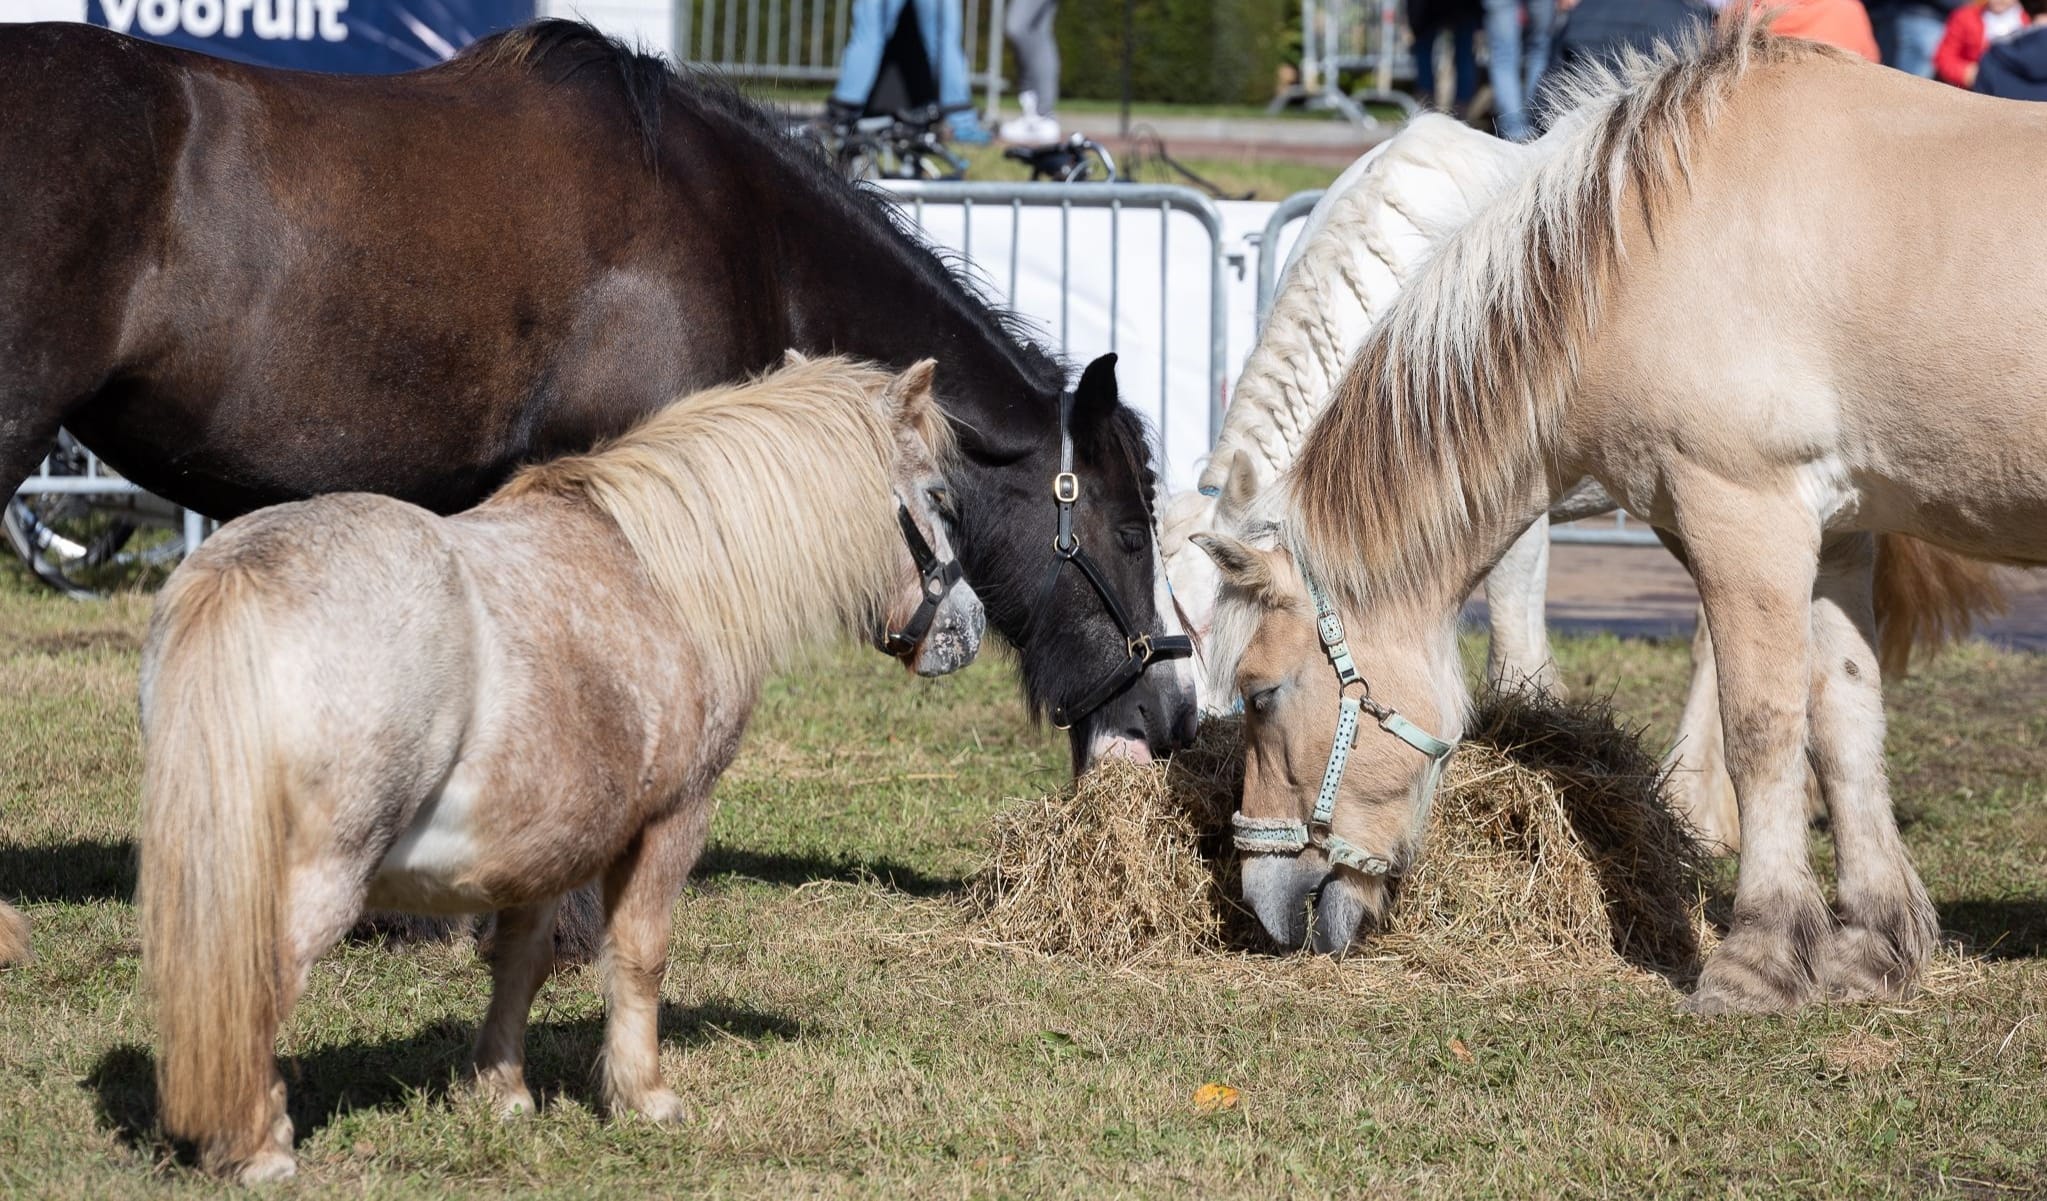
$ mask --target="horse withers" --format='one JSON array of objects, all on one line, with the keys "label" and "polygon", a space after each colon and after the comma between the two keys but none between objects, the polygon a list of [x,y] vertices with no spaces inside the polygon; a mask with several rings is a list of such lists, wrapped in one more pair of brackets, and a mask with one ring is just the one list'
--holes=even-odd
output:
[{"label": "horse withers", "polygon": [[[47,453],[60,426],[145,489],[220,519],[323,492],[377,492],[450,513],[478,503],[522,464],[582,451],[674,398],[772,367],[786,347],[906,366],[932,355],[943,364],[939,401],[960,432],[953,486],[958,552],[993,626],[1014,644],[1032,707],[1065,717],[1076,770],[1110,749],[1160,754],[1192,736],[1194,705],[1188,660],[1132,655],[1178,633],[1159,605],[1149,446],[1105,363],[1077,381],[900,225],[887,199],[847,183],[732,88],[564,21],[542,21],[481,40],[448,63],[401,75],[360,77],[266,70],[71,24],[0,25],[0,492],[3,496]],[[1060,517],[1051,492],[1064,471],[1078,486],[1069,521],[1103,585],[1066,570],[1044,588]]]},{"label": "horse withers", "polygon": [[655,1017],[673,906],[705,840],[713,786],[734,755],[766,674],[797,650],[845,631],[902,630],[928,613],[919,646],[899,648],[923,672],[961,667],[979,647],[981,604],[962,583],[934,594],[928,582],[952,558],[944,505],[950,426],[934,403],[929,362],[901,374],[830,358],[676,401],[600,450],[524,469],[478,508],[447,518],[392,499],[351,493],[272,508],[231,523],[172,574],[156,604],[143,656],[144,785],[139,894],[145,971],[159,1026],[157,1073],[164,1130],[197,1141],[208,1168],[251,1181],[293,1172],[292,1133],[272,1045],[317,960],[369,906],[439,914],[496,911],[492,1000],[475,1048],[476,1083],[505,1112],[531,1109],[522,1048],[530,1003],[551,966],[551,928],[561,894],[596,878],[605,907],[603,1096],[609,1108],[673,1121],[685,1107],[659,1076]]},{"label": "horse withers", "polygon": [[[1249,755],[1239,833],[1247,895],[1275,938],[1347,948],[1419,853],[1433,774],[1466,721],[1454,616],[1475,580],[1573,481],[1590,476],[1625,509],[1674,537],[1695,577],[1709,624],[1743,846],[1732,923],[1688,1003],[1696,1013],[1785,1010],[1819,999],[1888,998],[1911,992],[1938,936],[1938,921],[1890,809],[1873,585],[1876,535],[1905,534],[1973,559],[2047,564],[2047,330],[2034,282],[2047,272],[2047,221],[2012,221],[1993,258],[1957,256],[1978,212],[2041,213],[2047,108],[1967,96],[1736,20],[1704,44],[1587,79],[1533,171],[1444,241],[1367,338],[1251,538],[1207,538],[1225,581],[1211,643],[1217,683],[1246,697]],[[1805,813],[1807,771],[1817,777],[1836,849],[1837,899],[1830,907],[1809,861]],[[2007,339],[1991,349],[1914,336],[1963,304],[2005,319]]]}]

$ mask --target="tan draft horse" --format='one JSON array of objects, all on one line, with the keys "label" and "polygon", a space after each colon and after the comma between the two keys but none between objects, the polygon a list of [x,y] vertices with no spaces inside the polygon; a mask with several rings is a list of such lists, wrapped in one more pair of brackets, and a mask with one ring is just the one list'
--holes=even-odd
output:
[{"label": "tan draft horse", "polygon": [[[1715,638],[1719,696],[1744,842],[1732,928],[1688,1001],[1696,1012],[1786,1010],[1818,998],[1894,997],[1910,990],[1937,938],[1936,915],[1903,847],[1890,807],[1871,588],[1874,533],[1904,533],[1964,555],[2028,564],[2047,562],[2047,334],[2047,219],[2007,221],[1995,262],[1975,253],[1977,211],[2047,215],[2047,108],[1962,94],[1737,21],[1699,45],[1582,81],[1575,111],[1545,161],[1447,238],[1364,343],[1254,540],[1208,539],[1226,580],[1213,639],[1220,678],[1246,698],[1248,766],[1238,840],[1251,850],[1244,891],[1275,938],[1340,951],[1387,904],[1390,883],[1417,855],[1435,768],[1466,721],[1454,617],[1474,581],[1568,484],[1589,475],[1622,505],[1682,543]],[[1839,869],[1833,910],[1809,864],[1803,804],[1809,762],[1830,813]],[[2014,327],[1992,347],[1924,338],[1962,306],[2004,314]]]},{"label": "tan draft horse", "polygon": [[[659,1076],[656,1013],[674,904],[705,840],[713,785],[734,755],[765,675],[798,648],[887,617],[894,629],[926,610],[918,542],[951,559],[942,507],[950,431],[932,396],[929,360],[902,374],[828,358],[675,402],[601,450],[524,469],[478,508],[447,518],[390,498],[344,493],[261,511],[231,523],[174,573],[157,603],[143,658],[144,791],[139,895],[145,971],[159,1020],[158,1082],[164,1130],[197,1140],[209,1169],[255,1181],[293,1173],[292,1132],[272,1047],[315,962],[369,906],[439,914],[497,911],[492,1000],[475,1048],[476,1083],[507,1113],[530,1109],[523,1046],[530,1005],[552,962],[551,928],[560,895],[596,877],[608,919],[601,961],[607,1007],[601,1092],[609,1108],[673,1121],[685,1107]],[[963,584],[946,591],[910,661],[924,671],[963,666],[979,646],[982,607]]]}]

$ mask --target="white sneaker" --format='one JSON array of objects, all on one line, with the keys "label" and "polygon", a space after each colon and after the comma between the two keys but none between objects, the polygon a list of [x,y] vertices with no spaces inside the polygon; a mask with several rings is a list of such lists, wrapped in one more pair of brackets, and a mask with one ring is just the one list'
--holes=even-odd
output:
[{"label": "white sneaker", "polygon": [[1004,142],[1025,146],[1044,146],[1056,144],[1062,140],[1062,130],[1058,121],[1049,115],[1027,113],[1022,116],[1003,122],[999,128],[999,135]]}]

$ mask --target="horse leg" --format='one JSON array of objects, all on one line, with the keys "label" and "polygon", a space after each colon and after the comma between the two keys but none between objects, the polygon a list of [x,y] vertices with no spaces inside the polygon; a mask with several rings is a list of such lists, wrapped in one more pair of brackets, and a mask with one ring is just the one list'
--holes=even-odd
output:
[{"label": "horse leg", "polygon": [[1804,805],[1812,592],[1817,568],[1818,530],[1798,504],[1705,484],[1693,495],[1679,494],[1680,526],[1714,637],[1728,764],[1737,794],[1742,847],[1732,927],[1721,948],[1707,961],[1688,1007],[1695,1013],[1782,1011],[1802,1005],[1819,991],[1817,960],[1835,923],[1813,876],[1807,852]]},{"label": "horse leg", "polygon": [[1891,806],[1884,757],[1885,726],[1872,598],[1874,538],[1860,534],[1826,540],[1812,610],[1813,664],[1810,698],[1810,758],[1828,809],[1836,848],[1840,912],[1844,925],[1829,945],[1824,967],[1829,993],[1837,999],[1895,998],[1910,992],[1938,937],[1937,916],[1899,836]]},{"label": "horse leg", "polygon": [[658,1016],[659,993],[667,962],[671,911],[704,844],[709,814],[708,797],[689,798],[646,827],[603,877],[608,930],[600,961],[606,989],[607,1015],[602,1074],[604,1099],[612,1114],[632,1111],[658,1122],[677,1122],[687,1117],[687,1105],[662,1082],[659,1063]]},{"label": "horse leg", "polygon": [[1549,555],[1549,517],[1545,513],[1520,536],[1488,574],[1485,586],[1490,626],[1486,681],[1500,688],[1556,691],[1556,667],[1547,641],[1545,597]]},{"label": "horse leg", "polygon": [[1741,845],[1736,795],[1726,767],[1724,741],[1718,697],[1719,684],[1709,627],[1702,608],[1697,620],[1692,650],[1693,673],[1675,744],[1664,763],[1674,807],[1694,829],[1706,849],[1715,854],[1737,854]]},{"label": "horse leg", "polygon": [[493,985],[492,998],[475,1047],[472,1072],[478,1088],[492,1101],[501,1118],[531,1112],[536,1106],[524,1078],[526,1029],[534,996],[552,969],[554,956],[554,926],[559,897],[539,903],[497,911],[491,958]]}]

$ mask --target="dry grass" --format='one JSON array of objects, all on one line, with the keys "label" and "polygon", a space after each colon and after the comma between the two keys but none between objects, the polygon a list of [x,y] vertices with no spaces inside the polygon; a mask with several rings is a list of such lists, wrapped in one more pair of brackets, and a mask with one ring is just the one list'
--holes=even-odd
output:
[{"label": "dry grass", "polygon": [[[1432,817],[1425,860],[1403,883],[1387,927],[1360,946],[1363,954],[1397,967],[1457,983],[1634,966],[1680,977],[1694,971],[1702,942],[1705,856],[1664,800],[1659,762],[1601,700],[1567,702],[1512,692],[1485,698],[1468,739],[1453,760]],[[1210,721],[1196,747],[1166,765],[1109,764],[1060,792],[1020,803],[997,819],[992,853],[968,893],[990,940],[1039,952],[1115,962],[1257,948],[1263,941],[1236,898],[1238,866],[1227,823],[1238,805],[1243,775],[1237,722]]]}]

